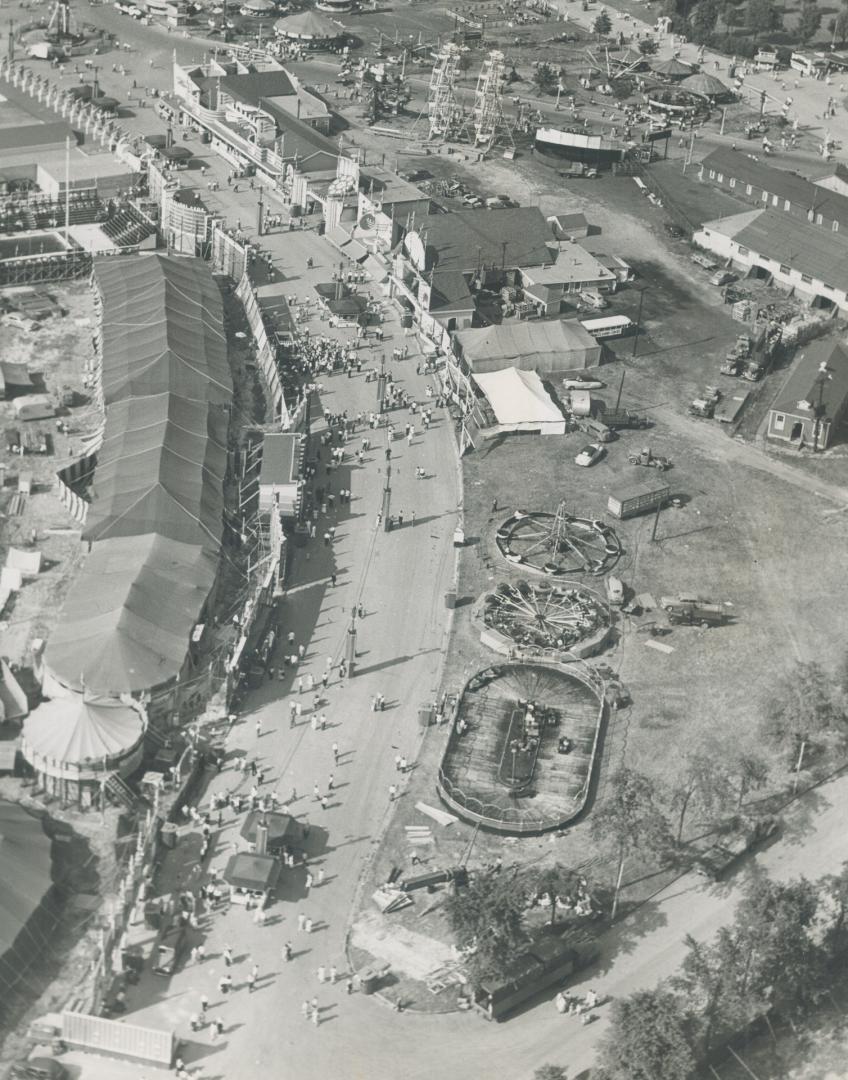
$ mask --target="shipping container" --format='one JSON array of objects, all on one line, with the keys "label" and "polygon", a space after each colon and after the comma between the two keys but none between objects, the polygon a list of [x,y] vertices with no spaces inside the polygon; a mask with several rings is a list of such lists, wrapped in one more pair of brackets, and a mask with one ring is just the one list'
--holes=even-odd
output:
[{"label": "shipping container", "polygon": [[670,489],[668,485],[655,482],[631,485],[609,495],[607,507],[610,513],[621,520],[656,508],[663,505],[668,499],[670,495]]}]

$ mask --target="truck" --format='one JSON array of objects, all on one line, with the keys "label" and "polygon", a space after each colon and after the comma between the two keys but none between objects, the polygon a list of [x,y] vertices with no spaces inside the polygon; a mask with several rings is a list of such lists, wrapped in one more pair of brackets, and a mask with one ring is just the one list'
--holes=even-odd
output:
[{"label": "truck", "polygon": [[591,942],[571,944],[559,937],[540,937],[525,951],[515,957],[503,976],[483,979],[475,989],[473,1005],[488,1020],[500,1021],[548,989],[555,987],[562,988],[571,976],[594,961],[599,952]]},{"label": "truck", "polygon": [[725,624],[727,617],[725,611],[722,606],[711,602],[692,594],[680,594],[675,597],[662,596],[660,601],[660,605],[667,615],[671,624],[699,625],[703,627]]},{"label": "truck", "polygon": [[636,414],[625,409],[605,410],[599,417],[608,428],[615,429],[621,428],[638,429],[648,428],[652,423],[647,417]]},{"label": "truck", "polygon": [[740,858],[776,834],[780,827],[780,820],[773,817],[765,817],[752,824],[736,823],[734,833],[730,839],[717,842],[697,855],[693,866],[696,872],[713,880],[718,880],[731,870]]},{"label": "truck", "polygon": [[641,483],[633,483],[610,494],[608,498],[607,509],[614,516],[619,519],[624,519],[655,509],[664,505],[670,497],[670,486],[658,481]]}]

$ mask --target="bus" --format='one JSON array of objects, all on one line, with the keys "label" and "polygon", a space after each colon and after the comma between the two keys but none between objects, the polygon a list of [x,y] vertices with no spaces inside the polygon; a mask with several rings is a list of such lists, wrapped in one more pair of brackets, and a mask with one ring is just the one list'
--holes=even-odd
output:
[{"label": "bus", "polygon": [[634,324],[630,318],[623,315],[617,315],[580,321],[580,325],[597,340],[605,338],[622,336],[630,330]]}]

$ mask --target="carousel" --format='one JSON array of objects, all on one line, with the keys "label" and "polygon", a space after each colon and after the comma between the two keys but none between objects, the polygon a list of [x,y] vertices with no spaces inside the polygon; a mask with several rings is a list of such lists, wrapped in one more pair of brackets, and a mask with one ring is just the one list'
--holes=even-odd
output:
[{"label": "carousel", "polygon": [[555,513],[516,511],[502,523],[496,534],[496,543],[502,555],[508,562],[534,572],[557,577],[575,573],[604,574],[613,568],[621,553],[621,546],[615,531],[602,520],[577,517],[567,512],[564,500],[559,505]]}]

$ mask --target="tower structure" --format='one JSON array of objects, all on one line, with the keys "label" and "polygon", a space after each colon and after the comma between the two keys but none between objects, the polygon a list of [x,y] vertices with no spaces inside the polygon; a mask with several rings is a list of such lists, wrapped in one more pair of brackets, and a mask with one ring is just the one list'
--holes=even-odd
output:
[{"label": "tower structure", "polygon": [[465,125],[465,115],[455,93],[455,85],[459,71],[460,48],[454,44],[450,43],[442,47],[435,61],[430,80],[427,105],[429,122],[429,138],[457,138],[462,132]]},{"label": "tower structure", "polygon": [[47,30],[48,38],[55,40],[67,39],[73,36],[72,25],[73,16],[72,16],[70,0],[56,0],[53,6]]},{"label": "tower structure", "polygon": [[502,100],[502,90],[504,75],[505,58],[502,52],[493,49],[484,61],[478,79],[473,113],[474,133],[474,144],[486,152],[499,142],[510,146],[514,145],[511,130],[503,113]]}]

